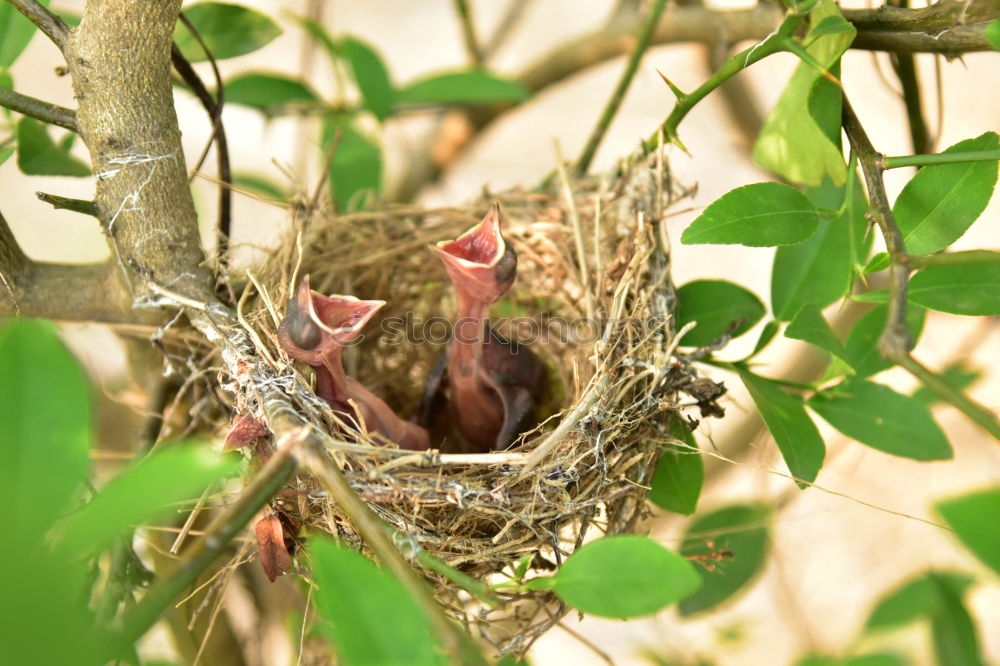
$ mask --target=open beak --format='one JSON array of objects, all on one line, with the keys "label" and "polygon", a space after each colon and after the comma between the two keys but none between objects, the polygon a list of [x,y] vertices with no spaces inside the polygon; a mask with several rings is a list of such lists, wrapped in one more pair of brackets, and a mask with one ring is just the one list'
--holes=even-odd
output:
[{"label": "open beak", "polygon": [[[377,300],[367,301],[344,295],[324,296],[310,289],[308,275],[301,280],[294,299],[289,302],[286,314],[281,326],[289,342],[300,350],[294,357],[311,362],[303,353],[325,354],[338,347],[342,347],[354,340],[375,313],[385,305],[385,301]],[[291,354],[293,350],[285,349]]]},{"label": "open beak", "polygon": [[500,297],[513,281],[516,264],[516,256],[501,234],[502,215],[498,203],[494,203],[482,222],[464,233],[454,240],[438,242],[433,248],[444,264],[452,281],[456,287],[476,296],[486,302],[491,303]]}]

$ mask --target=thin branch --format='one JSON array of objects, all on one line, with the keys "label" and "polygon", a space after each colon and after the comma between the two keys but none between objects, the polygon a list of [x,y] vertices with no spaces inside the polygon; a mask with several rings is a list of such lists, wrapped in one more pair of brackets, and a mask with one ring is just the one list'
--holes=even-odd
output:
[{"label": "thin branch", "polygon": [[[894,52],[890,54],[893,67],[902,89],[904,105],[907,113],[912,148],[915,153],[923,153],[932,150],[926,121],[924,117],[922,106],[922,94],[916,69],[914,54]],[[889,6],[904,8],[909,8],[909,0],[889,0]]]},{"label": "thin branch", "polygon": [[883,169],[889,169],[913,166],[924,166],[941,164],[1000,160],[1000,150],[989,150],[985,151],[978,151],[926,154],[922,154],[903,156],[883,157]]},{"label": "thin branch", "polygon": [[574,168],[577,175],[586,174],[595,154],[613,119],[620,107],[635,75],[642,58],[649,46],[653,33],[666,4],[666,0],[655,0],[640,28],[635,46],[617,83],[576,163]]},{"label": "thin branch", "polygon": [[11,89],[0,86],[0,105],[7,108],[50,124],[56,125],[75,132],[78,131],[75,111],[28,96],[18,93]]},{"label": "thin branch", "polygon": [[468,0],[453,0],[453,5],[458,16],[462,31],[463,40],[469,61],[473,66],[481,66],[483,62],[483,54],[477,39],[474,24],[469,5]]},{"label": "thin branch", "polygon": [[35,0],[7,0],[12,6],[25,16],[49,38],[59,49],[63,50],[70,28],[61,19]]},{"label": "thin branch", "polygon": [[986,262],[993,262],[1000,263],[1000,252],[987,250],[970,250],[964,251],[917,256],[910,256],[907,263],[913,270],[934,266],[959,265],[980,264]]},{"label": "thin branch", "polygon": [[37,191],[35,194],[38,199],[53,206],[53,208],[69,210],[94,217],[98,217],[98,213],[96,205],[93,201],[71,198],[53,194]]},{"label": "thin branch", "polygon": [[1000,441],[1000,422],[995,414],[970,398],[962,391],[954,386],[937,374],[930,371],[910,356],[908,355],[899,360],[899,365],[908,371],[936,394],[942,400],[955,406],[977,425],[992,436],[996,440]]}]

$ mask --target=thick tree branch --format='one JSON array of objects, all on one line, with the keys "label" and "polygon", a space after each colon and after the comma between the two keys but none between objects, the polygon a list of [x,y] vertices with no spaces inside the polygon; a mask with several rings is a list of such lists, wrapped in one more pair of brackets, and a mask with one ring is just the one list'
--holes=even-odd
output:
[{"label": "thick tree branch", "polygon": [[7,0],[11,5],[24,15],[44,33],[60,50],[64,50],[66,40],[70,29],[61,19],[35,0]]},{"label": "thick tree branch", "polygon": [[199,300],[208,300],[214,280],[205,264],[194,206],[189,187],[170,81],[170,56],[173,31],[181,0],[137,4],[126,0],[89,0],[80,27],[72,31],[64,47],[78,105],[79,131],[89,150],[97,182],[95,203],[112,249],[112,255],[132,293],[140,301],[151,296],[146,285],[152,281]]},{"label": "thick tree branch", "polygon": [[0,86],[0,105],[12,110],[45,122],[59,126],[72,131],[77,131],[77,123],[76,114],[73,110],[18,93],[8,88]]}]

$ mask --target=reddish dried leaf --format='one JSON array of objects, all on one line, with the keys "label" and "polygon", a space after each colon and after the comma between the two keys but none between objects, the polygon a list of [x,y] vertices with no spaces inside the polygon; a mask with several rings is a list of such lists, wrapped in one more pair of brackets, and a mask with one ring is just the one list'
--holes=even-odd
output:
[{"label": "reddish dried leaf", "polygon": [[238,449],[251,443],[260,438],[267,436],[269,432],[267,428],[250,414],[243,414],[235,420],[225,440],[224,451],[230,451]]},{"label": "reddish dried leaf", "polygon": [[291,557],[285,545],[281,521],[277,515],[272,514],[261,519],[255,524],[255,532],[258,543],[258,554],[260,563],[265,574],[272,583],[276,578],[289,572],[292,566]]}]

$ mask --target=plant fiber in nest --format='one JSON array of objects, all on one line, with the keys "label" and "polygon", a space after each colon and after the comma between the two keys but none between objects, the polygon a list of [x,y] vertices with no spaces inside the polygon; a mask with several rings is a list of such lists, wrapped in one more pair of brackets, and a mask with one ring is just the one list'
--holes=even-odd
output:
[{"label": "plant fiber in nest", "polygon": [[[526,555],[532,556],[528,578],[557,564],[598,533],[610,535],[634,531],[645,510],[645,499],[655,464],[665,445],[675,440],[668,432],[679,411],[678,391],[691,381],[691,369],[674,355],[673,292],[663,217],[680,194],[660,161],[650,160],[611,180],[564,181],[560,195],[511,191],[481,199],[468,207],[447,209],[391,208],[377,212],[335,216],[317,214],[295,221],[294,238],[257,271],[258,293],[240,305],[246,320],[281,371],[294,404],[319,427],[333,434],[327,451],[358,494],[380,518],[439,561],[478,578],[507,573]],[[548,368],[550,391],[543,399],[543,423],[520,437],[509,451],[488,454],[414,453],[361,436],[346,436],[336,423],[338,419],[311,391],[310,368],[293,369],[277,344],[276,323],[297,280],[308,274],[313,290],[388,302],[366,329],[365,340],[345,354],[345,368],[406,418],[413,414],[431,367],[446,347],[441,332],[455,312],[454,294],[444,269],[428,246],[455,237],[477,223],[495,199],[503,207],[505,239],[518,251],[518,278],[509,292],[491,311],[491,318],[505,336],[527,342]],[[481,635],[502,651],[522,650],[566,612],[547,591],[518,593],[518,602],[490,611],[443,578],[425,571],[446,609],[465,623],[480,624]],[[311,532],[322,531],[362,546],[349,523],[312,479],[302,474],[278,503],[281,511]],[[409,340],[399,334],[410,325]]]}]

